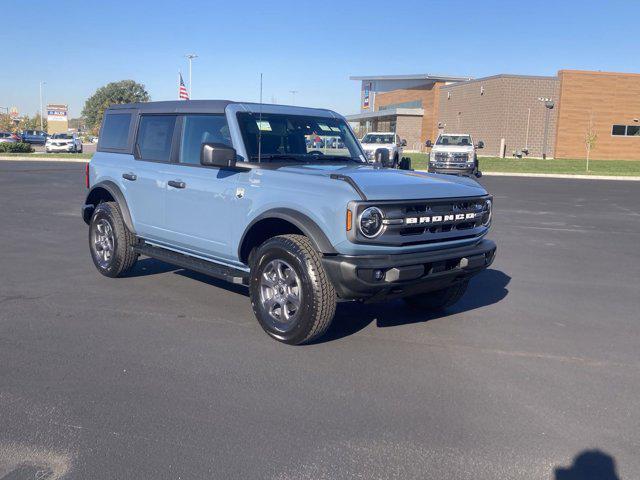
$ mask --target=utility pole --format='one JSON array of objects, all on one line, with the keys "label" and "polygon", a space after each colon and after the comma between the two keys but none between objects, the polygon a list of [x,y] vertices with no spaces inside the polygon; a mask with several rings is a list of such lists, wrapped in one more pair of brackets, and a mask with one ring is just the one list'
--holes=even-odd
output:
[{"label": "utility pole", "polygon": [[191,53],[184,56],[188,59],[189,63],[189,99],[192,99],[192,60],[198,57],[198,55]]},{"label": "utility pole", "polygon": [[44,130],[43,123],[43,96],[42,89],[43,85],[46,85],[46,82],[42,81],[40,81],[39,86],[40,107],[40,130],[42,131]]},{"label": "utility pole", "polygon": [[297,92],[298,94],[298,91],[296,90],[291,90],[288,92],[292,94],[292,105],[295,105],[295,96]]}]

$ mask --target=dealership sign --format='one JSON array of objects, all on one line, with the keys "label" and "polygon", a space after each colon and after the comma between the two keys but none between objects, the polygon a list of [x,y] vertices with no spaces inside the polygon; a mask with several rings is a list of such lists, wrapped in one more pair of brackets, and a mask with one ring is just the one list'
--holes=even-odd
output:
[{"label": "dealership sign", "polygon": [[50,122],[63,121],[67,122],[67,115],[68,109],[67,105],[55,104],[48,104],[47,107],[47,121]]},{"label": "dealership sign", "polygon": [[363,101],[362,108],[364,109],[369,108],[370,104],[370,96],[372,84],[370,83],[372,82],[368,82],[364,84],[363,91]]}]

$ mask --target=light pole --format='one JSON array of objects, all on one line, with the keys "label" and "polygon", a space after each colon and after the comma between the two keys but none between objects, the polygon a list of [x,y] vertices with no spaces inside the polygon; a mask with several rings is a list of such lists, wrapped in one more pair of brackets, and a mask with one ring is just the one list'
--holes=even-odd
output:
[{"label": "light pole", "polygon": [[40,107],[40,130],[42,131],[44,130],[43,123],[43,96],[42,89],[43,85],[47,85],[45,81],[40,81],[39,86]]},{"label": "light pole", "polygon": [[192,60],[198,57],[198,55],[191,53],[184,56],[188,59],[189,63],[189,99],[192,99]]},{"label": "light pole", "polygon": [[550,111],[554,108],[555,104],[552,99],[548,98],[539,97],[538,100],[544,102],[545,110],[545,115],[544,132],[542,152],[542,158],[546,159],[547,148],[548,138],[548,131]]},{"label": "light pole", "polygon": [[289,91],[292,95],[292,105],[295,105],[295,96],[297,92],[298,94],[298,91],[296,90],[291,90]]}]

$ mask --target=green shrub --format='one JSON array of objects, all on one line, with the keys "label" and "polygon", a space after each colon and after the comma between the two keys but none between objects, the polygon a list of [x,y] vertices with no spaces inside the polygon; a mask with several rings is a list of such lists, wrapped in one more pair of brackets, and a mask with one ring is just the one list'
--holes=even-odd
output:
[{"label": "green shrub", "polygon": [[16,143],[0,143],[0,153],[30,153],[34,151],[31,145],[27,143],[18,142]]}]

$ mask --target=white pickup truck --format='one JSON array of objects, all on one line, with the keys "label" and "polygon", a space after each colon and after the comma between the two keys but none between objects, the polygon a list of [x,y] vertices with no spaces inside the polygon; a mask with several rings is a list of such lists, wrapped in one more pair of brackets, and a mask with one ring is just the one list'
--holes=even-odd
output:
[{"label": "white pickup truck", "polygon": [[479,169],[476,149],[484,148],[484,141],[479,141],[475,146],[470,134],[443,134],[439,135],[434,145],[429,139],[426,143],[426,147],[431,147],[428,170],[429,172],[438,173],[456,174],[481,176]]},{"label": "white pickup truck", "polygon": [[377,151],[385,149],[388,153],[388,160],[385,152],[382,162],[384,166],[398,168],[403,154],[403,147],[406,146],[406,140],[401,140],[399,136],[393,132],[369,132],[360,141],[360,142],[367,155],[369,162],[374,161]]}]

